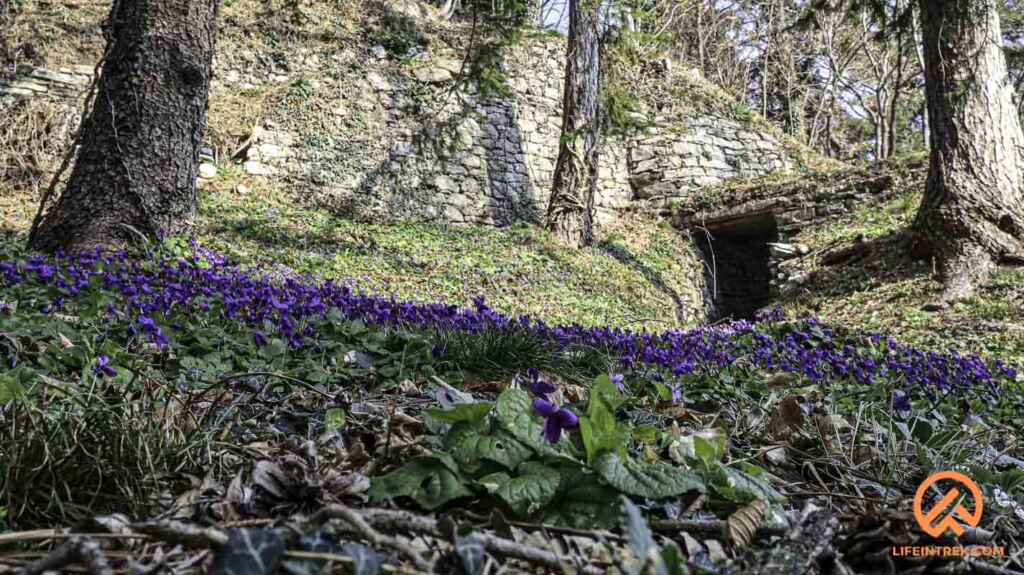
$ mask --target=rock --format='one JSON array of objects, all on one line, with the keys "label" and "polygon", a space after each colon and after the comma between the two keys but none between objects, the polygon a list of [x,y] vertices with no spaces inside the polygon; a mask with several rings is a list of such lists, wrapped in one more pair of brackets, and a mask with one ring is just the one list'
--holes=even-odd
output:
[{"label": "rock", "polygon": [[254,160],[250,160],[245,162],[243,166],[245,173],[252,175],[263,176],[275,175],[276,171],[273,167]]},{"label": "rock", "polygon": [[236,189],[237,193],[242,194],[248,194],[251,190],[248,186],[240,184],[241,185],[238,185]]},{"label": "rock", "polygon": [[370,71],[366,76],[367,81],[376,91],[392,91],[392,85],[379,73]]},{"label": "rock", "polygon": [[386,49],[380,45],[376,45],[371,48],[371,52],[377,60],[382,60],[386,58],[388,54]]},{"label": "rock", "polygon": [[800,256],[806,254],[807,250],[806,246],[800,246],[792,244],[775,242],[772,242],[767,244],[772,257],[778,259],[788,259]]},{"label": "rock", "polygon": [[439,190],[447,192],[454,192],[459,190],[459,187],[455,180],[448,176],[444,175],[438,175],[433,180],[434,187],[435,187]]},{"label": "rock", "polygon": [[433,66],[425,66],[413,70],[413,76],[419,81],[425,83],[442,83],[452,80],[453,74],[448,70],[444,68]]},{"label": "rock", "polygon": [[424,17],[424,12],[417,0],[397,0],[388,6],[396,12],[407,16],[414,19],[418,19]]},{"label": "rock", "polygon": [[211,179],[217,176],[217,168],[214,164],[208,163],[201,163],[199,169],[199,177],[203,179]]},{"label": "rock", "polygon": [[270,143],[264,143],[259,145],[259,153],[262,159],[266,160],[279,158],[284,156],[285,154],[284,150],[278,145]]}]

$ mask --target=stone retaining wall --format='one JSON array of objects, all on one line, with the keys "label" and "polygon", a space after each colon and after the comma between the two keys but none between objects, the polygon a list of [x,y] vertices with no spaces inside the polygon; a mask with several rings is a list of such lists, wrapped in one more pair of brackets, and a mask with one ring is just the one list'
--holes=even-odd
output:
[{"label": "stone retaining wall", "polygon": [[[212,150],[203,156],[222,165],[203,166],[204,179],[216,178],[226,163],[234,163],[249,176],[276,179],[299,193],[318,197],[358,216],[377,219],[420,219],[501,226],[519,220],[536,220],[545,212],[559,145],[565,44],[561,39],[541,36],[509,51],[505,64],[511,95],[483,98],[472,89],[452,93],[452,83],[462,64],[458,53],[424,51],[400,60],[379,47],[340,46],[334,54],[300,50],[293,53],[217,53],[210,102],[244,93],[288,93],[263,119],[242,150]],[[601,149],[596,219],[599,225],[614,220],[620,211],[687,196],[692,190],[729,179],[756,176],[790,168],[793,164],[777,138],[731,120],[701,115],[693,118],[663,118],[634,136],[606,138]],[[0,85],[0,97],[7,100],[34,97],[65,98],[73,108],[89,84],[93,68],[83,65],[51,71],[25,67]]]}]

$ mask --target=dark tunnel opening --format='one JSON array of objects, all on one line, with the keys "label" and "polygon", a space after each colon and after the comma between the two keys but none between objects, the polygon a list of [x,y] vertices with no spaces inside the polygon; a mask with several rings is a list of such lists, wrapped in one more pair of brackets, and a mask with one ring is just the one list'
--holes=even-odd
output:
[{"label": "dark tunnel opening", "polygon": [[779,236],[774,216],[769,214],[719,224],[708,230],[694,230],[694,238],[705,262],[707,316],[709,321],[717,321],[727,319],[752,319],[760,309],[770,304],[772,273],[769,266],[771,256],[768,243],[778,241]]}]

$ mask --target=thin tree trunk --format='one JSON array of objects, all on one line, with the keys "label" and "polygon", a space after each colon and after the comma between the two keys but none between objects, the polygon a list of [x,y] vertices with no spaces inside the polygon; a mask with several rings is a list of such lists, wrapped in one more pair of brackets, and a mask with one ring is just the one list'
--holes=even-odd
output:
[{"label": "thin tree trunk", "polygon": [[140,234],[147,236],[181,231],[194,213],[200,148],[205,125],[218,0],[115,0],[107,25],[108,49],[93,108],[82,129],[78,156],[65,190],[30,235],[31,247],[49,252],[61,248],[72,252],[133,239]]},{"label": "thin tree trunk", "polygon": [[[918,6],[913,12],[911,21],[912,25],[915,53],[921,73],[924,74],[926,65],[924,57],[922,33],[920,23],[920,7]],[[922,135],[924,147],[928,148],[930,144],[930,124],[928,111],[927,94],[922,110]]]},{"label": "thin tree trunk", "polygon": [[572,0],[570,4],[568,44],[564,85],[562,135],[555,169],[552,192],[547,214],[547,228],[568,245],[577,247],[590,244],[593,236],[593,214],[598,175],[600,60],[600,46],[598,33],[599,3],[593,0]]},{"label": "thin tree trunk", "polygon": [[925,195],[915,221],[916,230],[937,259],[945,287],[942,297],[932,305],[937,308],[972,295],[975,287],[989,275],[1000,257],[1021,250],[1020,238],[1024,235],[1024,201],[1020,155],[1024,139],[1014,104],[1002,50],[997,0],[920,0],[924,45],[928,111],[931,127],[931,160]]}]

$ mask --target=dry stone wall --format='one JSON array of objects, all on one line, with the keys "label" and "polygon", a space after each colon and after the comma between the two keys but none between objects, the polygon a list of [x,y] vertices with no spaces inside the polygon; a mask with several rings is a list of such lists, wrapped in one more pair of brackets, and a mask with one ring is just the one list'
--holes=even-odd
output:
[{"label": "dry stone wall", "polygon": [[83,96],[91,80],[94,71],[92,66],[82,65],[78,65],[54,70],[25,66],[19,67],[12,71],[8,78],[0,77],[0,103],[8,105],[21,98],[38,97],[51,97],[61,99],[76,99]]},{"label": "dry stone wall", "polygon": [[668,118],[661,119],[657,124],[671,128],[652,130],[644,137],[629,142],[629,162],[630,182],[636,199],[647,200],[664,203],[685,196],[688,191],[738,178],[753,178],[774,172],[790,170],[793,166],[779,139],[772,134],[752,129],[732,120],[707,116],[700,116],[679,121]]},{"label": "dry stone wall", "polygon": [[[274,102],[239,150],[209,150],[201,173],[204,179],[214,179],[226,163],[253,177],[271,178],[299,193],[324,201],[356,216],[378,219],[417,219],[492,225],[539,219],[547,204],[559,146],[565,43],[558,38],[539,37],[509,51],[505,64],[510,94],[483,97],[472,88],[453,91],[453,81],[463,64],[459,53],[423,49],[398,58],[380,46],[339,46],[332,52],[305,51],[269,53],[224,50],[215,57],[211,106],[245,94],[274,94]],[[752,177],[789,168],[793,165],[778,139],[734,121],[708,116],[657,119],[653,126],[628,137],[606,137],[601,150],[596,216],[599,225],[614,220],[622,210],[666,203],[701,187],[734,178]],[[22,69],[0,85],[0,98],[58,97],[77,105],[92,76],[90,65],[53,70]]]}]

